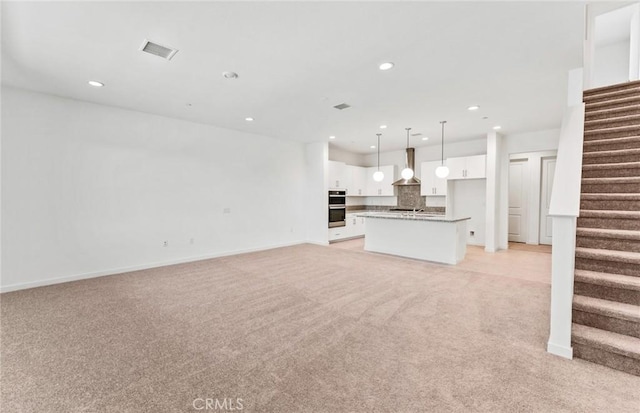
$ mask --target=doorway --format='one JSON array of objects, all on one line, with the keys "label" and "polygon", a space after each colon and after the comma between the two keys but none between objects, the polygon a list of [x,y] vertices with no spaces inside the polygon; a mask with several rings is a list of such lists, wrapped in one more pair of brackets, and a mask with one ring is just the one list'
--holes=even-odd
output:
[{"label": "doorway", "polygon": [[549,212],[556,162],[556,151],[542,151],[510,155],[508,182],[508,242],[514,242],[525,243],[531,245],[552,245],[552,230]]}]

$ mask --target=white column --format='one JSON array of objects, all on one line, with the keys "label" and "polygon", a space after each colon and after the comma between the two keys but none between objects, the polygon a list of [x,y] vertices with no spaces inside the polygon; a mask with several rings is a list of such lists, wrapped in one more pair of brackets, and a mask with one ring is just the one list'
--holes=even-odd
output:
[{"label": "white column", "polygon": [[307,191],[306,195],[307,227],[307,242],[325,245],[328,244],[328,146],[327,142],[314,142],[306,145],[305,150]]},{"label": "white column", "polygon": [[501,221],[500,212],[500,180],[502,144],[502,136],[494,131],[487,133],[487,150],[486,173],[486,224],[485,251],[490,252],[495,252],[499,249]]}]

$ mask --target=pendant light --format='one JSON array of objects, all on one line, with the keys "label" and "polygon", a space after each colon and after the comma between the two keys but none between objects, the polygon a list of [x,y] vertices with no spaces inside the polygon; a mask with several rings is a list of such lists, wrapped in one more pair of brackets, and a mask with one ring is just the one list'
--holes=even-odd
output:
[{"label": "pendant light", "polygon": [[381,182],[384,178],[384,174],[380,169],[380,140],[381,132],[375,135],[377,135],[377,170],[378,171],[374,172],[373,177],[374,181],[379,182]]},{"label": "pendant light", "polygon": [[[409,167],[409,163],[408,154],[406,155],[405,168],[401,171],[401,175],[403,179],[408,180],[414,177],[414,170]],[[405,128],[407,132],[407,150],[409,147],[409,136],[411,128]]]},{"label": "pendant light", "polygon": [[442,129],[441,153],[441,166],[436,167],[435,173],[438,178],[445,178],[449,175],[449,171],[450,172],[448,167],[444,165],[444,131],[445,125],[448,121],[441,121]]}]

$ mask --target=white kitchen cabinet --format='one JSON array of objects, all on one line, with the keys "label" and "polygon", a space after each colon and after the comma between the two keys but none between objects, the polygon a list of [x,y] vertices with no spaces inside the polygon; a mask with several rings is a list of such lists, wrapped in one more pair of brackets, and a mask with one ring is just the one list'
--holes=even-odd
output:
[{"label": "white kitchen cabinet", "polygon": [[367,168],[367,196],[394,196],[394,188],[392,184],[395,180],[395,165],[387,165],[385,166],[379,166],[384,175],[384,179],[380,182],[376,182],[373,178],[373,174],[379,169],[376,167],[371,167]]},{"label": "white kitchen cabinet", "polygon": [[328,185],[330,189],[346,189],[346,175],[345,177],[347,171],[346,164],[342,162],[332,161],[328,161]]},{"label": "white kitchen cabinet", "polygon": [[447,178],[448,180],[465,179],[477,179],[486,178],[486,155],[478,155],[476,156],[447,158],[446,163],[450,170],[450,174]]},{"label": "white kitchen cabinet", "polygon": [[[440,161],[433,161],[429,162],[421,162],[421,196],[447,196],[447,179],[437,177],[435,173],[437,167],[441,166],[442,162]],[[449,165],[446,161],[444,165]]]},{"label": "white kitchen cabinet", "polygon": [[328,237],[329,241],[333,241],[341,239],[343,239],[351,237],[350,233],[351,227],[347,225],[348,226],[330,228],[328,229],[329,233]]},{"label": "white kitchen cabinet", "polygon": [[368,168],[356,166],[351,166],[347,165],[348,168],[350,168],[350,173],[351,179],[349,183],[347,195],[352,196],[366,196],[367,192],[367,170]]},{"label": "white kitchen cabinet", "polygon": [[364,236],[365,230],[365,217],[357,217],[356,214],[346,214],[345,218],[346,226],[342,227],[329,228],[329,241],[334,241],[351,238],[357,237]]},{"label": "white kitchen cabinet", "polygon": [[350,227],[348,231],[350,237],[364,236],[365,230],[364,221],[365,223],[365,218],[356,216],[356,214],[347,214],[346,218],[347,222],[347,226]]}]

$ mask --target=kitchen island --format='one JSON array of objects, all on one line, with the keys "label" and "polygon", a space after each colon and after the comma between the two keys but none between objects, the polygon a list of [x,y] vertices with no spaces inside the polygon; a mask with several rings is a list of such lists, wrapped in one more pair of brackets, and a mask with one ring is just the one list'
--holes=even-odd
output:
[{"label": "kitchen island", "polygon": [[436,215],[415,213],[366,212],[357,215],[366,217],[365,234],[365,250],[454,265],[462,261],[466,253],[466,222],[471,217],[448,217],[444,215]]}]

